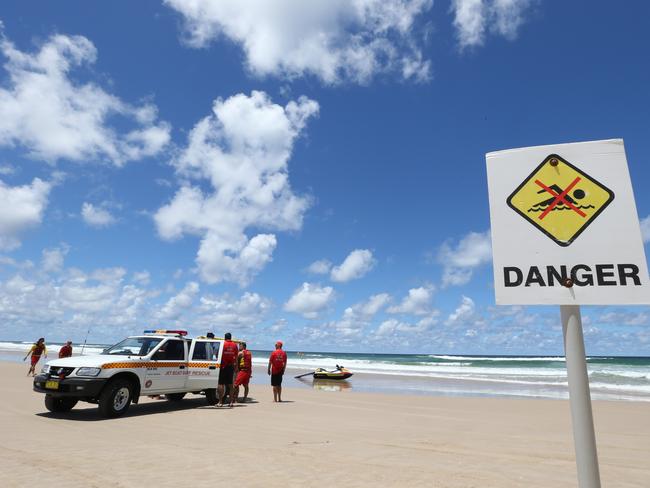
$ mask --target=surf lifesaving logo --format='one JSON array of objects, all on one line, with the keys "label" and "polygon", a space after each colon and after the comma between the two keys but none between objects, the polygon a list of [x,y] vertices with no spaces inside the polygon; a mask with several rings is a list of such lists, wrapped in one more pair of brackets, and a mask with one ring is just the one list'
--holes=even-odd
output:
[{"label": "surf lifesaving logo", "polygon": [[540,230],[560,246],[569,246],[596,218],[614,199],[614,193],[605,186],[556,154],[551,154],[531,173],[507,199],[507,205]]}]

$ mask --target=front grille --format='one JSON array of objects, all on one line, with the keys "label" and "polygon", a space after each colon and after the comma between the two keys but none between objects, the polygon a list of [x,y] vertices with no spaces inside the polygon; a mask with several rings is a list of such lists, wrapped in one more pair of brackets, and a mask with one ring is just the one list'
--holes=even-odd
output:
[{"label": "front grille", "polygon": [[62,375],[65,377],[69,376],[73,371],[75,369],[71,367],[50,367],[49,374],[50,376],[54,376],[59,377]]}]

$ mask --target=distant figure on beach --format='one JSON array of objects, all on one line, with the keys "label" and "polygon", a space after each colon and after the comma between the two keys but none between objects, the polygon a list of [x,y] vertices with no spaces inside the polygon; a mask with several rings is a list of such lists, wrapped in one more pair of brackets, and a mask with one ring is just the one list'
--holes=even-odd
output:
[{"label": "distant figure on beach", "polygon": [[233,380],[237,369],[238,347],[236,343],[231,340],[231,333],[229,332],[224,335],[225,341],[223,347],[223,349],[218,384],[218,406],[222,407],[226,388],[228,387],[230,391],[230,407],[232,407],[234,402]]},{"label": "distant figure on beach", "polygon": [[37,342],[33,344],[30,350],[24,358],[23,361],[25,361],[31,354],[31,364],[27,375],[32,374],[32,376],[35,376],[35,368],[40,359],[41,355],[44,355],[47,359],[47,351],[44,338],[39,338]]},{"label": "distant figure on beach", "polygon": [[242,402],[246,402],[248,398],[250,377],[252,377],[252,353],[248,350],[245,342],[240,342],[240,351],[238,357],[238,366],[239,370],[234,385],[234,398],[237,399],[239,392],[239,388],[242,384],[244,387],[244,394]]},{"label": "distant figure on beach", "polygon": [[281,390],[282,378],[286,368],[287,360],[286,352],[282,350],[283,342],[278,340],[275,345],[276,350],[272,352],[269,359],[268,368],[268,373],[271,377],[271,383],[273,390],[274,402],[281,402]]},{"label": "distant figure on beach", "polygon": [[72,341],[68,340],[65,345],[60,348],[59,353],[59,358],[64,358],[73,356],[72,355]]}]

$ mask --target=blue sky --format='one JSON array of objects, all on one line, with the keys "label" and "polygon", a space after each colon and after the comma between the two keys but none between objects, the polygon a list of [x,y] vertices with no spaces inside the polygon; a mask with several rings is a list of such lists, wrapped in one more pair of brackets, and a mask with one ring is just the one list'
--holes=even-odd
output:
[{"label": "blue sky", "polygon": [[[236,1],[154,0],[141,2],[11,1],[0,4],[2,27],[0,102],[0,339],[82,340],[89,328],[92,342],[108,342],[152,326],[185,328],[194,333],[232,331],[256,348],[267,348],[279,337],[293,350],[516,354],[561,354],[563,342],[556,307],[494,307],[484,153],[514,147],[624,137],[647,252],[650,235],[650,196],[641,183],[650,181],[650,69],[646,61],[650,35],[645,27],[650,7],[639,1],[617,9],[607,2],[545,2],[530,0]],[[583,307],[587,353],[643,355],[650,353],[650,307]]]}]

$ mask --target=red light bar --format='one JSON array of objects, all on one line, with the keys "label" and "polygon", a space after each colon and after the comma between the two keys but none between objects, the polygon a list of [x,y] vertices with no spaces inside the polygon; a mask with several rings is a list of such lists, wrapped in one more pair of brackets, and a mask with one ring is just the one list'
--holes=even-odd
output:
[{"label": "red light bar", "polygon": [[175,330],[159,329],[157,330],[146,330],[145,329],[144,334],[177,334],[182,336],[186,336],[187,335],[187,331],[183,330]]}]

